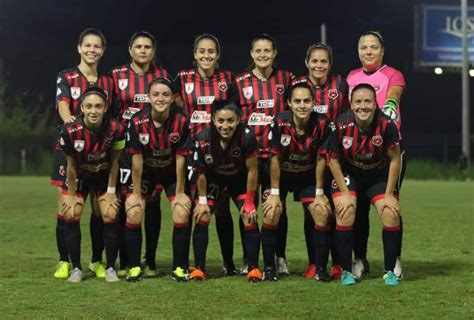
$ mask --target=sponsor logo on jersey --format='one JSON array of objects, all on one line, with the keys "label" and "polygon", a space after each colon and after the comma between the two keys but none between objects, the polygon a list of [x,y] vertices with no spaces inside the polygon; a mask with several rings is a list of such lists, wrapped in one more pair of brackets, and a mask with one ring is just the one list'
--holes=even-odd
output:
[{"label": "sponsor logo on jersey", "polygon": [[211,115],[205,111],[199,111],[195,110],[191,116],[190,122],[193,123],[209,123],[211,120]]},{"label": "sponsor logo on jersey", "polygon": [[79,152],[83,151],[85,143],[85,141],[83,140],[74,140],[73,145],[75,150]]},{"label": "sponsor logo on jersey", "polygon": [[204,159],[207,164],[212,164],[213,162],[213,158],[211,154],[205,154],[205,155]]},{"label": "sponsor logo on jersey", "polygon": [[272,123],[273,119],[273,117],[272,116],[268,116],[263,113],[252,113],[249,118],[248,123],[249,126],[262,125],[267,125]]},{"label": "sponsor logo on jersey", "polygon": [[382,145],[383,141],[382,137],[379,135],[375,135],[377,136],[373,136],[371,140],[372,140],[373,145],[377,146],[377,147]]},{"label": "sponsor logo on jersey", "polygon": [[106,152],[103,152],[99,153],[92,153],[88,154],[87,159],[88,157],[88,161],[96,161],[102,159],[106,157]]},{"label": "sponsor logo on jersey", "polygon": [[250,77],[251,76],[250,73],[246,72],[248,73],[243,74],[243,75],[238,77],[236,80],[237,81],[241,81],[245,79]]},{"label": "sponsor logo on jersey", "polygon": [[343,136],[342,143],[342,144],[345,149],[349,149],[352,145],[353,141],[353,137]]},{"label": "sponsor logo on jersey", "polygon": [[240,157],[241,153],[241,151],[239,147],[236,147],[232,149],[231,152],[231,156],[236,158]]},{"label": "sponsor logo on jersey", "polygon": [[79,77],[79,74],[77,73],[72,74],[74,75],[68,75],[66,76],[68,80],[74,79]]},{"label": "sponsor logo on jersey", "polygon": [[212,104],[215,98],[214,96],[201,96],[197,98],[197,104],[200,105],[205,105]]},{"label": "sponsor logo on jersey", "polygon": [[280,141],[281,145],[285,147],[289,145],[291,141],[291,137],[290,135],[282,134],[281,137]]},{"label": "sponsor logo on jersey", "polygon": [[323,114],[327,113],[328,109],[328,106],[326,105],[315,105],[314,104],[313,109],[314,112]]},{"label": "sponsor logo on jersey", "polygon": [[228,86],[226,82],[225,81],[221,81],[219,82],[218,83],[218,87],[220,91],[225,92],[228,90]]},{"label": "sponsor logo on jersey", "polygon": [[65,170],[66,172],[64,165],[61,165],[59,168],[58,172],[61,176],[65,176]]},{"label": "sponsor logo on jersey", "polygon": [[81,93],[81,91],[80,87],[71,87],[70,89],[71,97],[75,100],[76,100],[80,97]]},{"label": "sponsor logo on jersey", "polygon": [[149,133],[139,133],[139,140],[142,145],[144,145],[148,144],[149,140]]},{"label": "sponsor logo on jersey", "polygon": [[60,88],[58,87],[57,89],[56,96],[59,96],[62,92]]},{"label": "sponsor logo on jersey", "polygon": [[136,94],[134,97],[134,103],[147,103],[149,102],[149,98],[147,94]]},{"label": "sponsor logo on jersey", "polygon": [[127,67],[120,67],[122,68],[117,68],[112,71],[113,73],[124,72],[122,71],[127,71]]},{"label": "sponsor logo on jersey", "polygon": [[153,149],[153,153],[152,151],[153,156],[167,156],[171,154],[171,149],[167,148],[169,149],[161,149],[163,150],[157,149]]},{"label": "sponsor logo on jersey", "polygon": [[57,83],[58,85],[61,81],[61,79],[59,76],[57,79]]},{"label": "sponsor logo on jersey", "polygon": [[329,89],[328,92],[328,96],[333,100],[337,99],[339,95],[339,93],[337,89]]},{"label": "sponsor logo on jersey", "polygon": [[272,131],[269,131],[268,138],[268,140],[272,140],[273,136]]},{"label": "sponsor logo on jersey", "polygon": [[275,103],[273,99],[268,99],[264,100],[258,100],[257,104],[256,105],[257,108],[273,108]]},{"label": "sponsor logo on jersey", "polygon": [[175,132],[169,134],[169,138],[170,142],[175,143],[177,143],[181,138],[179,133]]},{"label": "sponsor logo on jersey", "polygon": [[253,88],[251,87],[246,87],[242,88],[243,95],[246,99],[250,99],[253,95]]},{"label": "sponsor logo on jersey", "polygon": [[124,112],[122,116],[123,120],[124,119],[130,120],[134,114],[141,110],[138,108],[128,107]]},{"label": "sponsor logo on jersey", "polygon": [[119,79],[118,82],[118,86],[120,90],[125,90],[123,89],[127,88],[128,84],[128,79]]},{"label": "sponsor logo on jersey", "polygon": [[281,95],[285,92],[285,88],[284,85],[280,84],[276,84],[275,86],[276,88],[276,92]]},{"label": "sponsor logo on jersey", "polygon": [[63,145],[61,146],[65,145],[65,141],[64,141],[63,137],[60,137],[60,145]]},{"label": "sponsor logo on jersey", "polygon": [[185,84],[185,91],[187,94],[191,94],[193,92],[194,88],[194,83],[190,82],[186,83]]}]

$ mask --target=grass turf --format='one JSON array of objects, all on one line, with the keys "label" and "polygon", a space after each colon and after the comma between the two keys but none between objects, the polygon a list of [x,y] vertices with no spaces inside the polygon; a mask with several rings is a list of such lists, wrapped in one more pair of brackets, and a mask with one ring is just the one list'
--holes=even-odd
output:
[{"label": "grass turf", "polygon": [[[289,200],[289,229],[287,255],[291,276],[281,278],[277,283],[248,284],[243,276],[225,278],[221,276],[221,262],[214,222],[211,226],[208,265],[209,280],[202,283],[174,283],[169,276],[171,257],[171,224],[168,203],[163,204],[163,220],[157,259],[160,272],[159,278],[145,279],[138,283],[110,283],[94,278],[86,271],[86,280],[78,285],[52,278],[57,258],[55,239],[55,189],[49,185],[47,177],[0,177],[0,256],[2,267],[0,274],[0,318],[7,318],[303,318],[412,318],[421,319],[444,318],[461,319],[474,317],[474,312],[473,203],[474,186],[473,182],[406,181],[403,188],[401,204],[404,220],[403,262],[405,278],[399,287],[384,287],[382,280],[383,259],[380,224],[375,212],[371,213],[371,233],[369,247],[369,258],[372,274],[354,287],[344,288],[336,281],[327,284],[300,277],[307,264],[303,230],[303,217],[300,205]],[[87,225],[89,213],[87,208],[82,223],[82,261],[85,268],[90,258],[90,242]],[[234,260],[239,266],[241,253],[237,228]]]}]

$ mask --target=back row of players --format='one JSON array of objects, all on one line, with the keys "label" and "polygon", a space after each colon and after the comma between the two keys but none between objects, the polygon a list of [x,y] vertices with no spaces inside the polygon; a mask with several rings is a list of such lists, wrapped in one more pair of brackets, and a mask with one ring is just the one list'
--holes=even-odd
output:
[{"label": "back row of players", "polygon": [[[195,67],[180,72],[172,83],[166,70],[155,65],[156,41],[151,34],[144,32],[135,33],[128,44],[132,63],[114,68],[109,76],[98,74],[97,67],[105,49],[105,38],[99,30],[87,29],[80,36],[77,49],[82,61],[78,66],[60,73],[57,82],[57,109],[64,125],[57,143],[52,183],[58,187],[57,243],[60,259],[54,276],[76,282],[83,280],[80,253],[81,234],[79,224],[85,198],[91,194],[93,211],[91,218],[92,258],[88,269],[109,281],[118,281],[115,264],[120,246],[120,271],[128,269],[127,280],[140,280],[143,274],[156,275],[155,259],[161,219],[160,194],[163,188],[172,204],[173,218],[173,278],[178,281],[206,279],[205,260],[211,211],[216,215],[216,224],[224,262],[224,275],[237,273],[233,260],[233,223],[229,208],[229,198],[233,199],[242,214],[239,220],[245,262],[241,270],[250,281],[277,280],[277,274],[288,273],[285,254],[287,226],[285,199],[288,192],[293,192],[295,200],[301,201],[305,214],[305,235],[309,264],[304,276],[324,281],[340,277],[343,284],[352,284],[369,268],[366,258],[368,231],[368,213],[371,201],[380,213],[384,227],[385,283],[395,285],[401,277],[400,255],[402,232],[398,203],[398,193],[403,161],[400,152],[400,116],[398,105],[405,83],[400,72],[381,63],[384,51],[382,36],[377,32],[366,32],[360,37],[358,47],[362,68],[353,70],[345,80],[339,75],[330,74],[332,50],[325,44],[310,45],[305,58],[308,75],[295,78],[290,72],[274,67],[277,50],[274,38],[264,34],[253,39],[250,52],[253,62],[249,69],[236,77],[229,71],[219,69],[220,45],[214,35],[204,34],[197,37],[194,44]],[[261,185],[264,216],[261,234],[257,224],[256,191]],[[144,217],[146,238],[145,269],[140,262],[142,237],[141,224]],[[194,265],[190,274],[188,256],[191,234],[193,239]],[[264,267],[263,274],[258,266],[260,241],[263,249]],[[326,267],[331,246],[333,266],[329,275]],[[106,254],[106,266],[101,263],[104,246]],[[196,222],[191,231],[191,212]],[[352,266],[352,249],[356,259]]]}]

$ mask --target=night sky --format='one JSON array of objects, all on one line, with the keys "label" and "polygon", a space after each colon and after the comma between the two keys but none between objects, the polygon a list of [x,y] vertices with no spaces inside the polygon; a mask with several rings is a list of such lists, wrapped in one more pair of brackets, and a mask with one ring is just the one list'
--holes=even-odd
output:
[{"label": "night sky", "polygon": [[[452,156],[459,152],[461,127],[461,74],[446,74],[440,77],[430,73],[414,71],[414,5],[421,1],[407,0],[350,1],[319,1],[315,0],[277,1],[192,1],[188,0],[166,1],[114,1],[0,0],[0,56],[3,61],[3,77],[9,85],[9,92],[28,92],[33,95],[42,95],[50,107],[54,107],[55,82],[57,73],[79,63],[76,47],[79,33],[88,26],[102,30],[108,40],[107,48],[99,69],[107,73],[112,67],[130,61],[127,50],[128,40],[133,33],[140,30],[147,30],[156,36],[158,46],[157,50],[158,62],[174,74],[180,69],[190,67],[192,63],[192,49],[194,37],[203,32],[213,33],[220,39],[222,48],[221,66],[239,74],[248,64],[251,38],[260,33],[268,33],[276,38],[279,51],[277,59],[278,65],[298,75],[305,74],[304,57],[309,44],[320,41],[320,23],[327,23],[327,43],[332,46],[334,57],[333,71],[346,76],[351,69],[360,67],[357,51],[357,41],[360,34],[368,30],[378,30],[382,32],[385,43],[384,62],[400,70],[405,76],[407,87],[401,102],[404,132],[407,149],[417,156],[434,155],[441,151],[435,141],[442,140],[448,134]],[[471,106],[474,102],[474,81],[470,77],[471,91]],[[431,139],[429,152],[420,147],[427,139]],[[431,3],[460,4],[456,1],[431,1]],[[474,126],[474,111],[471,111],[471,133]]]}]

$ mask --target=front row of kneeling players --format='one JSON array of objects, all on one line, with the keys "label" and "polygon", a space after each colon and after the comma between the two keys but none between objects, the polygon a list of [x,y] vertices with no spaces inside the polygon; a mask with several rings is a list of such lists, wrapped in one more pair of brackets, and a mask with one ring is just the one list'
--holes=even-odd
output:
[{"label": "front row of kneeling players", "polygon": [[[145,203],[143,198],[152,194],[157,186],[163,188],[171,203],[174,228],[172,237],[173,255],[172,277],[178,281],[206,279],[206,253],[208,242],[208,228],[214,207],[224,189],[231,196],[240,212],[245,228],[244,245],[249,265],[247,279],[252,282],[277,280],[274,262],[278,222],[288,192],[293,192],[294,196],[312,216],[315,222],[314,243],[317,269],[316,280],[330,281],[326,268],[332,238],[330,218],[335,216],[335,246],[343,272],[341,281],[344,286],[356,283],[351,271],[353,232],[357,193],[367,193],[382,219],[385,266],[384,282],[389,285],[399,284],[393,272],[398,251],[401,244],[397,182],[400,169],[399,133],[397,127],[381,113],[376,104],[375,91],[371,85],[361,84],[355,87],[351,94],[351,110],[340,116],[334,124],[312,112],[314,99],[312,91],[306,84],[297,84],[289,89],[288,100],[289,110],[275,116],[269,136],[272,158],[265,170],[270,173],[270,181],[258,181],[257,145],[254,133],[241,122],[241,110],[231,101],[215,101],[212,106],[211,127],[200,133],[194,142],[190,141],[188,120],[173,103],[174,96],[171,81],[159,77],[151,83],[149,90],[150,105],[132,118],[128,128],[126,153],[131,154],[131,181],[126,187],[126,214],[125,239],[129,265],[128,281],[139,280],[143,274],[140,266],[141,230]],[[115,187],[118,170],[118,157],[125,144],[124,130],[120,123],[106,116],[105,92],[98,88],[90,88],[84,93],[81,108],[84,116],[64,126],[61,135],[61,145],[67,157],[67,181],[78,181],[64,186],[67,196],[63,207],[66,217],[67,234],[66,241],[73,267],[69,280],[75,282],[81,281],[79,220],[85,197],[91,189],[98,196],[100,211],[104,219],[104,240],[107,260],[106,281],[119,281],[114,269],[117,252],[117,215],[120,204]],[[186,181],[186,161],[190,156],[196,185],[194,194],[195,204],[191,202],[191,189]],[[259,182],[261,186],[264,217],[261,234],[258,227],[256,192]],[[191,233],[190,222],[191,213],[196,223],[192,235],[195,265],[190,269],[188,256]],[[264,267],[262,272],[258,265],[260,244],[262,243]]]}]

